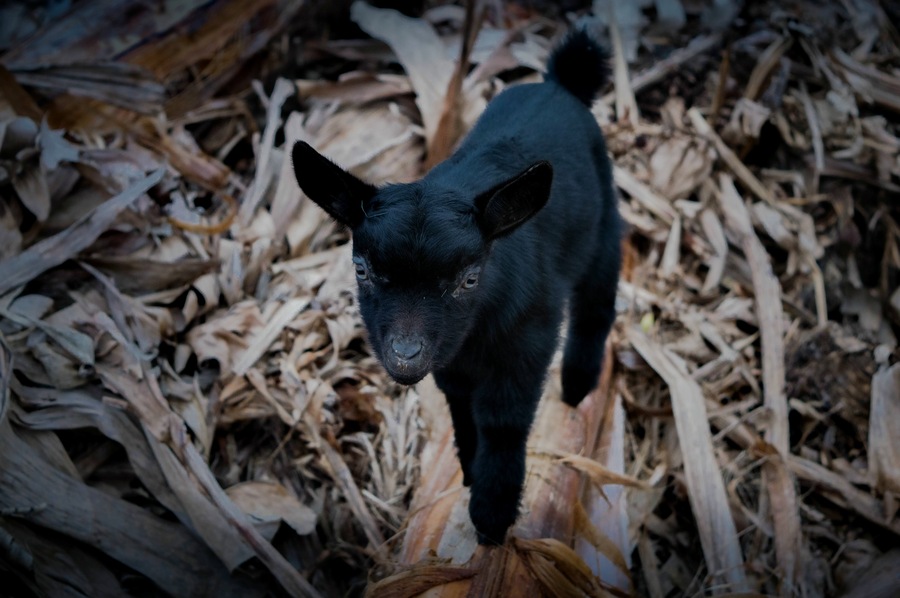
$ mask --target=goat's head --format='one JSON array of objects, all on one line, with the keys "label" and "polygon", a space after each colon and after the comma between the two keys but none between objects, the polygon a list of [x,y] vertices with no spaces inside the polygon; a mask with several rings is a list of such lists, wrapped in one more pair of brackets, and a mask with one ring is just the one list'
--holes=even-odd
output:
[{"label": "goat's head", "polygon": [[454,188],[441,188],[426,180],[377,188],[346,172],[303,142],[295,144],[292,154],[295,175],[303,192],[339,222],[352,229],[353,257],[359,289],[359,306],[374,351],[390,375],[401,384],[413,384],[451,360],[473,330],[482,306],[493,299],[499,301],[503,293],[490,281],[495,274],[490,259],[492,242],[516,229],[545,205],[550,193],[552,170],[548,162],[540,162],[488,191],[474,195],[462,181]]}]

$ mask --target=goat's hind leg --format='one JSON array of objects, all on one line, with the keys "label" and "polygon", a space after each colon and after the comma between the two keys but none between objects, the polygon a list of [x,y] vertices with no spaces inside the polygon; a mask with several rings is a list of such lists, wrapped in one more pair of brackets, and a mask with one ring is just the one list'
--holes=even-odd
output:
[{"label": "goat's hind leg", "polygon": [[599,247],[585,276],[576,287],[570,301],[570,319],[564,356],[562,373],[563,401],[570,406],[576,406],[596,387],[602,366],[605,342],[615,318],[615,300],[620,266],[621,254],[619,235],[610,235]]}]

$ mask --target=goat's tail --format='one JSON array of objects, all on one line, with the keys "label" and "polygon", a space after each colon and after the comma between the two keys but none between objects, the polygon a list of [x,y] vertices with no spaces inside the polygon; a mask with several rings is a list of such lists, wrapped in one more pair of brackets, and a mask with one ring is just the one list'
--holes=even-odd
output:
[{"label": "goat's tail", "polygon": [[589,107],[597,94],[610,78],[609,52],[583,28],[577,28],[570,31],[551,53],[548,61],[545,79],[556,82]]}]

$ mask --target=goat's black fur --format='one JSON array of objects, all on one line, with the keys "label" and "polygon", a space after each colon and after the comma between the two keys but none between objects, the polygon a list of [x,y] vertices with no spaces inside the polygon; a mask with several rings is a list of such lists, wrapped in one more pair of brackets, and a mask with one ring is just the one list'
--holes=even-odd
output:
[{"label": "goat's black fur", "polygon": [[494,99],[457,151],[418,182],[374,188],[336,166],[305,143],[295,144],[292,157],[299,185],[311,199],[352,230],[361,311],[373,349],[391,376],[401,383],[414,384],[431,371],[449,403],[465,485],[471,486],[470,515],[481,542],[501,542],[516,518],[525,474],[526,442],[568,302],[570,320],[562,371],[563,401],[574,407],[595,387],[600,371],[605,341],[614,318],[614,301],[620,265],[620,221],[604,139],[588,106],[608,76],[605,51],[582,30],[567,36],[550,57],[545,83],[513,86]]}]

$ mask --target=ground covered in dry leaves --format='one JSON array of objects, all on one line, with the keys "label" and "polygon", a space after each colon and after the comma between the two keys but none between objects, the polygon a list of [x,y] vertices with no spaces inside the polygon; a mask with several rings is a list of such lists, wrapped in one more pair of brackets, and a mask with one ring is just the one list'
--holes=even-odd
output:
[{"label": "ground covered in dry leaves", "polygon": [[[614,158],[624,217],[630,225],[611,367],[591,436],[607,438],[603,447],[554,455],[585,479],[561,500],[574,508],[574,531],[556,539],[579,553],[578,566],[554,559],[548,544],[529,544],[528,569],[545,594],[674,596],[719,593],[888,596],[900,591],[900,351],[900,37],[896,4],[874,0],[750,2],[736,14],[730,1],[507,3],[392,2],[411,16],[359,2],[199,1],[43,3],[19,0],[0,8],[0,457],[0,587],[10,596],[176,596],[359,596],[369,579],[393,578],[434,522],[405,522],[417,487],[419,505],[430,501],[424,456],[451,450],[424,401],[427,390],[393,385],[369,352],[355,306],[348,238],[296,189],[287,150],[300,138],[373,183],[410,180],[447,154],[493,96],[508,85],[537,80],[549,48],[570,23],[581,20],[607,38],[615,53],[615,83],[594,108]],[[609,530],[592,519],[599,509],[615,516]],[[444,568],[431,585],[468,575]],[[580,586],[553,586],[557,574],[571,581],[586,571]],[[543,494],[532,493],[527,511],[539,513]],[[535,446],[555,431],[537,423]]]}]

